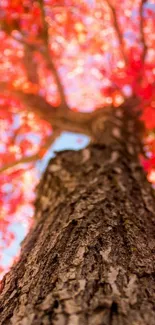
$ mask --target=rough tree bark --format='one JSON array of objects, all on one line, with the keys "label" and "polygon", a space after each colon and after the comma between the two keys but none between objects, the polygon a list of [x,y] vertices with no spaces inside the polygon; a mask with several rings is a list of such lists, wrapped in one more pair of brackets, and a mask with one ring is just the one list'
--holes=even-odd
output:
[{"label": "rough tree bark", "polygon": [[94,122],[92,132],[95,142],[79,152],[67,151],[58,154],[49,164],[38,189],[38,198],[36,202],[36,224],[23,243],[21,257],[19,261],[3,279],[0,306],[1,315],[0,320],[0,325],[125,325],[155,325],[155,261],[154,257],[155,247],[155,200],[152,188],[148,182],[138,160],[140,145],[138,136],[140,128],[135,116],[124,108],[113,111],[109,110],[103,117]]}]

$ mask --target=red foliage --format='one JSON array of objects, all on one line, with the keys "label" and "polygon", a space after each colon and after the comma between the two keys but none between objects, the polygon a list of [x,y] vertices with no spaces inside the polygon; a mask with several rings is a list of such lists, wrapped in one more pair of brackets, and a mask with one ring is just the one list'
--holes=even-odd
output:
[{"label": "red foliage", "polygon": [[[147,128],[149,130],[155,129],[155,107],[147,106],[149,107],[144,107],[143,113],[142,116],[143,121],[144,121]],[[153,140],[152,141],[153,143]]]}]

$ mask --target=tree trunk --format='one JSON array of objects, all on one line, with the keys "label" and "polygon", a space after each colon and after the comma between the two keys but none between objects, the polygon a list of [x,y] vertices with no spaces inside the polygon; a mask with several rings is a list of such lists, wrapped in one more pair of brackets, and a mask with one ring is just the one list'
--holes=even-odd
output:
[{"label": "tree trunk", "polygon": [[147,325],[155,325],[155,200],[151,186],[147,181],[138,160],[139,148],[139,125],[135,117],[127,114],[127,109],[107,113],[95,123],[92,132],[95,142],[79,152],[67,151],[58,154],[49,164],[38,189],[38,198],[36,204],[36,224],[27,237],[22,246],[22,251],[20,260],[3,279],[0,306],[1,315],[0,320],[0,325]]}]

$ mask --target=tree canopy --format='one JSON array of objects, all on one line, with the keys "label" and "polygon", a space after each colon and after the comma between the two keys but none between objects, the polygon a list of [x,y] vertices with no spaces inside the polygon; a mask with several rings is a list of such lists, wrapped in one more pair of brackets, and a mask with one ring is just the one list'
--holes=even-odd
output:
[{"label": "tree canopy", "polygon": [[[31,225],[33,212],[34,188],[38,181],[38,174],[36,168],[36,162],[44,156],[56,138],[60,136],[63,131],[85,134],[91,138],[90,122],[96,114],[110,106],[118,107],[123,103],[133,98],[138,98],[137,108],[146,129],[143,141],[145,154],[141,159],[150,181],[155,182],[155,2],[150,0],[127,0],[123,1],[113,0],[3,0],[0,5],[0,208],[1,212],[0,221],[1,242],[0,247],[2,259],[4,247],[11,245],[15,235],[9,228],[14,219],[24,222],[27,228]],[[3,265],[1,269],[3,274]]]}]

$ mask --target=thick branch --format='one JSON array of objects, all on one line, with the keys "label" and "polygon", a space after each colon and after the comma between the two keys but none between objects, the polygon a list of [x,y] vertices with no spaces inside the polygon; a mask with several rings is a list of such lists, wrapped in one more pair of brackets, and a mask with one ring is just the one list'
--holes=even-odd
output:
[{"label": "thick branch", "polygon": [[[8,96],[9,95],[14,96],[19,99],[20,99],[26,110],[35,114],[46,121],[51,124],[52,128],[57,128],[61,131],[65,131],[84,134],[94,138],[94,134],[96,127],[97,123],[104,123],[104,119],[107,112],[111,106],[98,108],[94,111],[90,113],[84,113],[70,110],[64,111],[62,104],[56,108],[46,101],[46,99],[37,94],[29,94],[12,88],[7,90],[7,83],[0,83],[0,91],[6,92]],[[137,98],[131,98],[125,101],[122,105],[126,105],[128,107],[133,107],[137,105]]]},{"label": "thick branch", "polygon": [[9,96],[13,96],[19,99],[22,103],[27,111],[32,112],[52,125],[52,128],[57,128],[63,131],[68,131],[77,133],[81,133],[89,135],[91,134],[91,127],[90,122],[93,116],[93,114],[77,112],[74,112],[70,110],[64,111],[62,104],[56,108],[46,101],[46,99],[37,94],[29,94],[17,89],[13,88],[9,88],[5,82],[0,84],[0,91],[7,94]]}]

